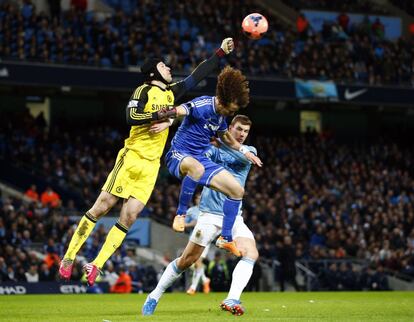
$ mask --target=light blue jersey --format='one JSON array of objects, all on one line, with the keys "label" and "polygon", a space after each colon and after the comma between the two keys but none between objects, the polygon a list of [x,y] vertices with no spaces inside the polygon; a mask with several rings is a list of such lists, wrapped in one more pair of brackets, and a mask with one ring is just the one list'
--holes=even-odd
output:
[{"label": "light blue jersey", "polygon": [[[222,166],[234,176],[244,188],[244,186],[251,167],[251,162],[241,153],[223,144],[218,149],[212,145],[206,154],[212,161]],[[199,207],[201,211],[218,215],[224,216],[223,211],[223,206],[226,195],[206,187],[204,187],[201,195],[201,199]],[[251,146],[244,146],[251,152],[257,155],[257,150]],[[242,204],[240,207],[238,215],[241,215]]]},{"label": "light blue jersey", "polygon": [[187,211],[185,219],[185,223],[189,223],[193,221],[197,221],[198,218],[200,214],[200,210],[198,206],[194,206],[190,208]]},{"label": "light blue jersey", "polygon": [[211,137],[216,136],[216,132],[225,132],[227,128],[225,117],[216,113],[214,96],[200,96],[182,105],[187,111],[188,115],[184,118],[171,143],[171,150],[178,151],[175,153],[184,154],[188,154],[196,156],[203,154],[209,149]]}]

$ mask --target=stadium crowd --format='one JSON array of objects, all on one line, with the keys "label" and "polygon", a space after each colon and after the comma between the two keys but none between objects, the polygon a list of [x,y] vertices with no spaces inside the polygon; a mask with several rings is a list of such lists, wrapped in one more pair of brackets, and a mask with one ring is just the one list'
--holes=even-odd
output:
[{"label": "stadium crowd", "polygon": [[388,10],[382,5],[376,1],[368,0],[350,0],[339,2],[332,1],[328,0],[282,0],[285,4],[298,10],[309,9],[315,9],[329,11],[338,11],[356,13],[364,13],[364,14],[368,12],[374,14],[389,14]]},{"label": "stadium crowd", "polygon": [[[236,52],[228,59],[231,64],[244,70],[251,75],[260,75],[286,77],[295,77],[375,84],[414,84],[413,69],[414,54],[412,50],[414,39],[401,38],[394,42],[384,38],[384,27],[380,20],[373,23],[366,20],[359,25],[348,25],[345,20],[326,22],[322,31],[317,33],[304,19],[304,28],[296,29],[284,25],[275,17],[249,0],[241,7],[230,1],[215,0],[207,2],[192,0],[184,6],[179,0],[146,2],[144,7],[141,1],[111,1],[112,5],[118,8],[115,13],[107,17],[91,12],[85,12],[74,7],[60,15],[37,13],[31,0],[26,0],[21,8],[7,2],[0,4],[0,57],[10,60],[123,68],[142,64],[147,55],[163,57],[166,63],[174,67],[174,72],[189,72],[202,60],[206,58],[219,43],[224,35],[236,37]],[[242,18],[249,13],[261,11],[269,18],[270,29],[261,41],[251,41],[241,35],[240,27]],[[138,6],[143,10],[133,10]],[[332,1],[320,1],[325,4]]]},{"label": "stadium crowd", "polygon": [[[56,281],[61,257],[76,227],[77,219],[68,216],[65,210],[60,207],[56,208],[49,204],[45,205],[40,202],[27,203],[17,198],[8,198],[1,199],[0,220],[0,282],[12,281],[17,282],[29,282]],[[106,267],[105,273],[100,281],[105,281],[109,283],[111,292],[118,293],[149,291],[157,284],[157,273],[153,266],[140,264],[136,257],[133,249],[127,249],[124,244],[111,258]],[[72,276],[72,280],[77,281],[83,280],[81,267],[87,260],[96,256],[107,234],[107,232],[101,224],[92,234],[80,252]]]},{"label": "stadium crowd", "polygon": [[[254,168],[247,182],[244,203],[244,217],[255,234],[262,260],[270,262],[279,261],[277,272],[279,279],[294,283],[288,273],[294,270],[294,260],[309,261],[310,268],[321,276],[331,276],[344,277],[343,270],[359,280],[351,283],[351,287],[349,282],[338,281],[337,289],[354,287],[375,288],[361,282],[374,274],[379,281],[383,271],[414,277],[414,177],[413,168],[414,152],[409,144],[378,138],[355,144],[338,142],[331,134],[318,135],[309,133],[301,136],[283,137],[252,137],[251,144],[256,146],[262,159],[266,161],[266,166],[260,169]],[[9,261],[3,269],[10,267],[10,261],[18,260],[20,256],[33,257],[30,253],[23,255],[17,251],[20,245],[27,245],[37,241],[53,243],[44,247],[55,250],[51,254],[61,254],[61,250],[69,236],[66,232],[74,223],[62,211],[69,208],[84,211],[90,207],[114,162],[115,152],[114,147],[122,145],[121,133],[109,127],[97,127],[92,130],[71,129],[53,127],[48,131],[40,130],[34,117],[19,115],[15,124],[12,117],[2,119],[0,154],[5,161],[23,168],[28,162],[37,175],[51,178],[61,189],[78,191],[86,201],[79,205],[61,195],[63,201],[56,206],[32,204],[29,208],[3,202],[0,229],[3,254],[15,254],[2,258]],[[179,190],[177,181],[169,176],[166,168],[162,167],[157,185],[143,214],[170,225],[175,213]],[[83,255],[90,259],[105,235],[97,232],[85,249]],[[363,272],[355,273],[355,266],[337,263],[341,259],[360,260],[371,265]],[[56,264],[52,255],[50,268],[54,271]],[[23,269],[13,269],[14,274],[24,274]],[[377,281],[376,285],[386,289],[386,285]],[[320,287],[336,288],[322,283]],[[122,265],[122,257],[119,253],[119,261]],[[81,136],[83,144],[78,144]]]}]

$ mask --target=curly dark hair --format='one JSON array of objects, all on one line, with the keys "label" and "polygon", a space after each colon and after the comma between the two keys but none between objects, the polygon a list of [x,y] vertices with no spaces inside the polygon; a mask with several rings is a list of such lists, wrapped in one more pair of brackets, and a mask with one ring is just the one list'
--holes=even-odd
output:
[{"label": "curly dark hair", "polygon": [[216,90],[216,95],[219,101],[222,105],[226,107],[233,103],[237,104],[239,108],[243,108],[247,106],[249,102],[249,84],[246,78],[240,70],[233,68],[229,66],[226,66],[219,75]]}]

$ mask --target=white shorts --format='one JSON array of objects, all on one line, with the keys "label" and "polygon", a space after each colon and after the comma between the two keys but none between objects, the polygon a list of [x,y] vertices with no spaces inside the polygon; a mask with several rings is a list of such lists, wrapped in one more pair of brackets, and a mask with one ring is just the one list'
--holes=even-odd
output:
[{"label": "white shorts", "polygon": [[[196,226],[194,228],[190,238],[190,241],[198,245],[206,247],[207,252],[203,252],[202,256],[206,257],[208,251],[207,247],[221,234],[222,226],[223,216],[207,213],[201,212],[198,218]],[[233,239],[240,237],[247,238],[254,240],[253,234],[244,222],[243,217],[239,215],[236,218],[232,231]]]},{"label": "white shorts", "polygon": [[[207,245],[206,245],[201,255],[200,256],[201,259],[203,259],[207,258],[208,254],[210,250],[211,243]],[[189,239],[189,241],[193,241],[191,240],[192,234],[191,232]]]},{"label": "white shorts", "polygon": [[211,244],[209,244],[206,246],[205,247],[200,257],[202,259],[204,259],[208,257],[208,252],[209,254]]}]

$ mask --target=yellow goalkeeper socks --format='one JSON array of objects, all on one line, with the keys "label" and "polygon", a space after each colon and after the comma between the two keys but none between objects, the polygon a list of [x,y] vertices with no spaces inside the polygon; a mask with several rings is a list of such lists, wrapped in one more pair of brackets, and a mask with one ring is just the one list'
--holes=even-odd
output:
[{"label": "yellow goalkeeper socks", "polygon": [[109,258],[116,250],[122,243],[128,231],[127,227],[117,222],[112,228],[109,232],[100,252],[96,258],[93,262],[100,270]]},{"label": "yellow goalkeeper socks", "polygon": [[66,259],[74,260],[78,251],[79,251],[82,246],[94,228],[97,220],[93,218],[89,212],[86,212],[84,216],[81,219],[73,235],[66,253],[64,257]]}]

